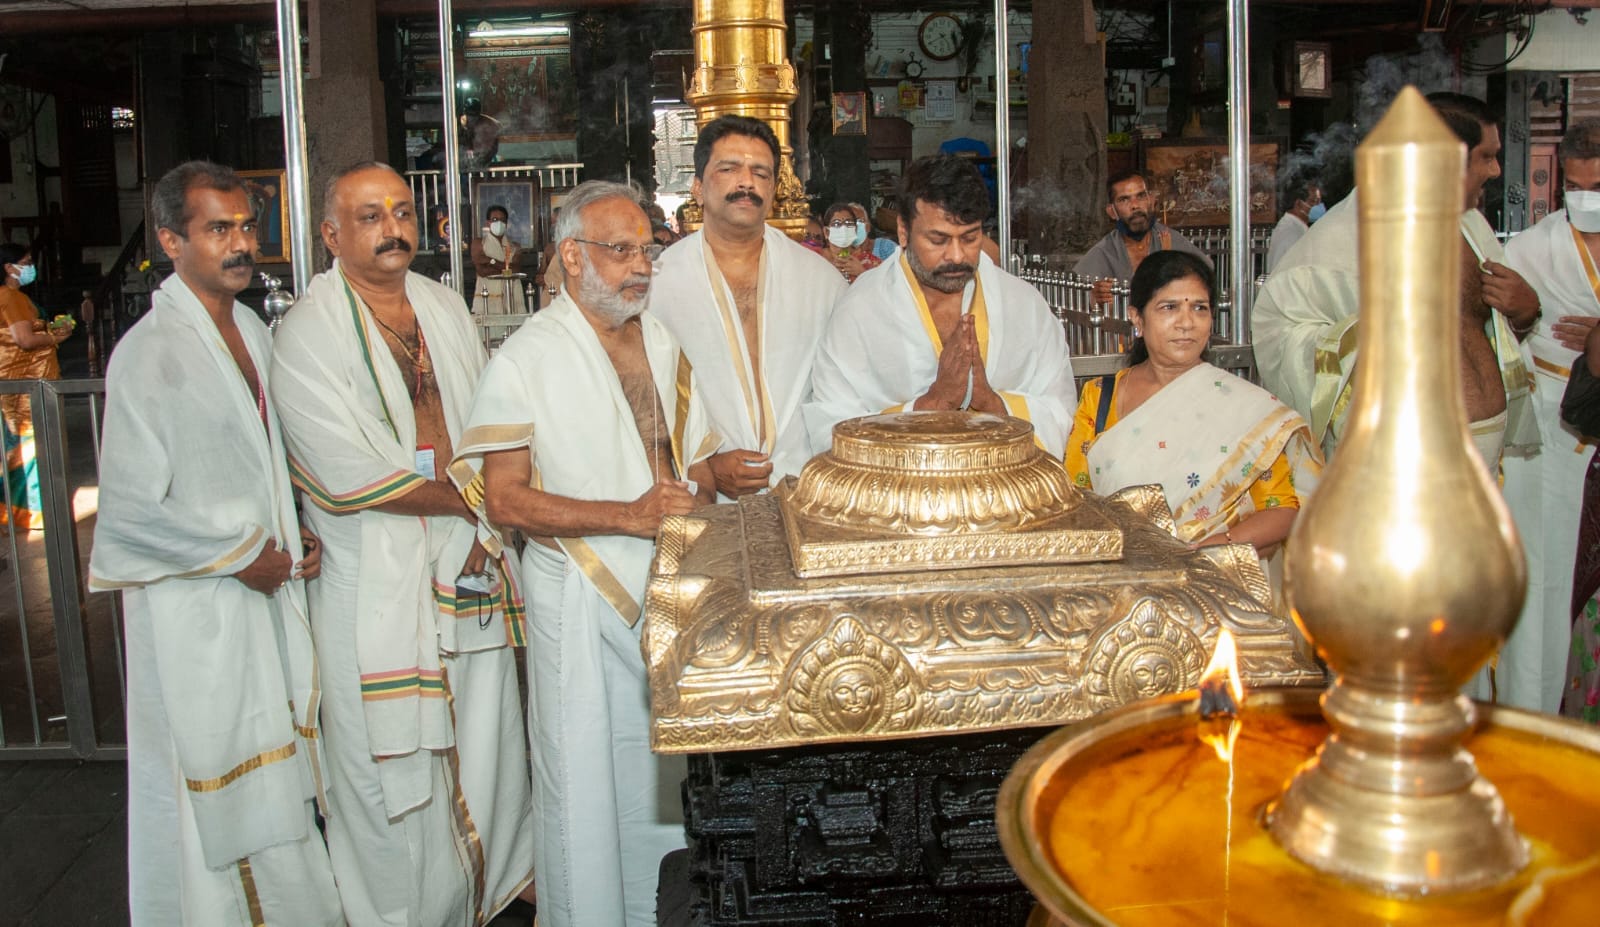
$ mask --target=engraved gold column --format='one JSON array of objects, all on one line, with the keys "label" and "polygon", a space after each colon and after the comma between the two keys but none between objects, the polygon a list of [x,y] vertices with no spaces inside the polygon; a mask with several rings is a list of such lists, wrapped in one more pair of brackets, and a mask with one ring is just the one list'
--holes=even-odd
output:
[{"label": "engraved gold column", "polygon": [[[787,33],[782,0],[694,0],[692,31],[695,55],[695,70],[686,93],[701,126],[722,115],[735,114],[761,119],[772,127],[782,148],[776,195],[769,223],[796,239],[803,237],[809,208],[803,189],[793,169],[790,136],[791,105],[797,96],[794,68],[787,59]],[[702,222],[701,204],[691,199],[686,205],[685,220],[692,229]]]},{"label": "engraved gold column", "polygon": [[1500,496],[1471,446],[1461,394],[1459,298],[1464,147],[1414,88],[1406,88],[1357,153],[1362,315],[1351,424],[1317,493],[1296,523],[1288,550],[1288,591],[1295,617],[1337,676],[1322,705],[1333,733],[1269,811],[1269,830],[1291,854],[1316,868],[1379,891],[1401,895],[1473,889],[1496,884],[1521,870],[1529,856],[1495,787],[1481,777],[1461,741],[1474,725],[1474,707],[1459,691],[1509,635],[1521,606],[1526,580],[1523,552]]}]

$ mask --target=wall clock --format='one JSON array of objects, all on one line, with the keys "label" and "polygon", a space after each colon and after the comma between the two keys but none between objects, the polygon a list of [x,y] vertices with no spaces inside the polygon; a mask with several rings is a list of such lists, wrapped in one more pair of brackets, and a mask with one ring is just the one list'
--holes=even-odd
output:
[{"label": "wall clock", "polygon": [[949,13],[934,13],[928,15],[921,24],[918,31],[918,40],[920,48],[929,59],[936,61],[952,60],[959,53],[962,43],[962,25],[956,17]]}]

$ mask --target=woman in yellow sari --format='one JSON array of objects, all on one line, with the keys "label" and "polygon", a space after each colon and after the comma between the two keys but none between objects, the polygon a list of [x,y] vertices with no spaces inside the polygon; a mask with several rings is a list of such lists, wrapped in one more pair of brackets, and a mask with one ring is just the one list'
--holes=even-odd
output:
[{"label": "woman in yellow sari", "polygon": [[1305,419],[1264,390],[1204,361],[1212,326],[1212,279],[1209,267],[1185,252],[1161,251],[1143,260],[1131,281],[1130,312],[1136,335],[1125,369],[1084,385],[1064,461],[1075,484],[1106,495],[1132,485],[1162,485],[1180,538],[1196,546],[1249,542],[1265,557],[1286,539],[1301,503],[1313,489],[1323,465]]},{"label": "woman in yellow sari", "polygon": [[[28,296],[21,289],[36,278],[32,257],[24,246],[0,242],[0,260],[5,276],[0,291],[0,379],[57,379],[61,376],[56,346],[72,332],[71,327],[49,328]],[[11,523],[27,531],[43,528],[33,438],[32,411],[26,394],[0,395],[0,411],[4,415],[8,505],[0,516],[0,524]]]}]

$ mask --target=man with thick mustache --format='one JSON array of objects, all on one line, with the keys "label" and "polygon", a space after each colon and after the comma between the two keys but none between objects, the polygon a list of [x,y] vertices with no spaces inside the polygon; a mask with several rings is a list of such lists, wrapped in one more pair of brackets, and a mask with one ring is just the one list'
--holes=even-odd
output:
[{"label": "man with thick mustache", "polygon": [[554,233],[567,282],[562,293],[507,340],[486,367],[450,474],[496,532],[516,529],[529,539],[521,561],[532,612],[529,647],[530,727],[535,789],[535,855],[541,925],[655,925],[655,894],[661,857],[685,844],[678,790],[685,771],[681,758],[655,757],[648,748],[649,695],[640,645],[641,607],[661,519],[715,499],[709,458],[722,444],[699,400],[699,379],[665,325],[643,311],[651,288],[652,260],[661,253],[630,186],[590,180],[570,192]]},{"label": "man with thick mustache", "polygon": [[317,678],[303,582],[317,574],[315,544],[305,558],[277,420],[265,390],[272,343],[267,329],[235,296],[251,283],[257,221],[242,181],[230,168],[196,160],[175,167],[156,184],[151,201],[159,241],[176,268],[153,296],[151,309],[121,340],[110,364],[90,588],[121,591],[126,616],[127,668],[129,908],[132,925],[224,927],[260,924],[344,925],[328,854],[314,819],[313,800],[320,797]]},{"label": "man with thick mustache", "polygon": [[407,182],[386,165],[368,162],[340,171],[327,186],[321,239],[335,259],[333,268],[314,279],[277,332],[270,390],[282,414],[291,475],[308,500],[306,516],[324,543],[323,575],[311,592],[312,627],[325,687],[322,708],[330,786],[327,841],[346,916],[352,924],[476,925],[494,917],[531,879],[530,787],[512,648],[526,642],[514,553],[490,560],[480,539],[490,538],[445,475],[486,355],[458,294],[408,270],[419,232]]},{"label": "man with thick mustache", "polygon": [[907,167],[899,200],[900,258],[865,272],[837,304],[820,348],[813,374],[814,399],[805,409],[813,443],[818,449],[831,446],[831,427],[844,419],[882,412],[969,409],[1031,421],[1037,442],[1050,454],[1061,457],[1075,410],[1076,390],[1064,334],[1038,292],[982,255],[983,223],[990,211],[987,188],[975,166],[958,156],[942,155],[919,159]]},{"label": "man with thick mustache", "polygon": [[811,398],[811,367],[832,307],[847,285],[826,260],[768,225],[781,165],[779,141],[767,123],[748,117],[727,114],[703,126],[696,143],[693,191],[704,207],[704,227],[664,253],[651,298],[650,310],[676,335],[705,387],[707,408],[730,448],[710,459],[718,493],[724,500],[761,490],[799,472],[815,450],[808,438],[801,406]]},{"label": "man with thick mustache", "polygon": [[[1145,177],[1139,171],[1127,170],[1111,175],[1107,183],[1108,201],[1104,211],[1116,226],[1080,259],[1073,269],[1076,274],[1129,281],[1144,258],[1155,251],[1177,250],[1195,254],[1210,264],[1210,258],[1180,233],[1154,218],[1155,201]],[[1108,281],[1095,291],[1102,300],[1110,300],[1110,286]]]}]

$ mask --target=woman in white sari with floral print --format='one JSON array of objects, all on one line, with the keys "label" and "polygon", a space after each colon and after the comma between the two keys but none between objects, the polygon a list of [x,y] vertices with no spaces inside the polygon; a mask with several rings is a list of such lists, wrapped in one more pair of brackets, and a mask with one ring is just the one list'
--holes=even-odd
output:
[{"label": "woman in white sari with floral print", "polygon": [[1204,361],[1213,322],[1211,271],[1202,261],[1180,251],[1154,253],[1141,263],[1131,283],[1130,314],[1136,334],[1125,369],[1090,382],[1082,389],[1064,465],[1077,485],[1105,495],[1133,485],[1161,484],[1172,512],[1178,536],[1195,547],[1229,543],[1251,543],[1263,557],[1270,556],[1287,537],[1299,508],[1314,487],[1324,463],[1304,419],[1263,389]]}]

